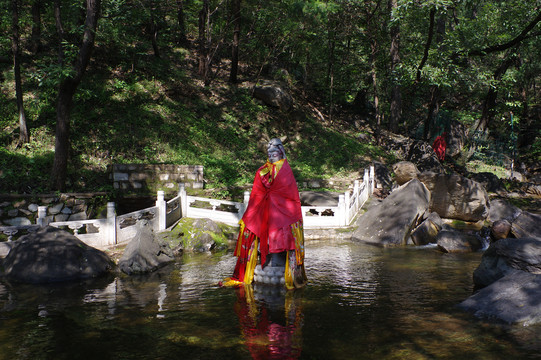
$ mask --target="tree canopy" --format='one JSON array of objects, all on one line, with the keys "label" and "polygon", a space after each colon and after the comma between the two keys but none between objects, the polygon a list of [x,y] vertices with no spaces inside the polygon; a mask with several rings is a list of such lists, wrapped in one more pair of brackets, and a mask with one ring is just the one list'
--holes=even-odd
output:
[{"label": "tree canopy", "polygon": [[[6,146],[24,130],[20,114],[25,114],[30,136],[39,136],[37,130],[44,125],[50,130],[56,128],[56,152],[52,171],[55,188],[62,189],[67,161],[78,151],[68,144],[71,137],[99,138],[107,125],[126,118],[102,118],[103,107],[118,105],[118,92],[127,91],[137,97],[136,80],[160,78],[162,89],[156,86],[154,100],[163,101],[159,92],[179,93],[184,100],[195,97],[179,90],[186,73],[194,70],[207,89],[225,72],[232,87],[244,82],[255,83],[269,77],[281,79],[300,90],[305,97],[319,105],[321,116],[331,123],[344,109],[361,115],[377,132],[385,129],[430,141],[445,130],[449,119],[467,126],[473,139],[491,138],[526,149],[538,159],[541,152],[540,130],[541,4],[538,0],[503,0],[499,1],[415,0],[282,0],[278,1],[242,0],[31,0],[0,0],[0,79],[2,83],[0,124],[5,133],[0,139]],[[81,135],[79,116],[82,111],[94,126]],[[99,149],[112,144],[112,140],[94,140]],[[139,132],[124,122],[117,130]],[[127,136],[139,143],[144,134]],[[169,65],[168,79],[160,72]],[[79,114],[75,119],[70,115],[73,108]],[[99,80],[108,86],[97,87]]]}]

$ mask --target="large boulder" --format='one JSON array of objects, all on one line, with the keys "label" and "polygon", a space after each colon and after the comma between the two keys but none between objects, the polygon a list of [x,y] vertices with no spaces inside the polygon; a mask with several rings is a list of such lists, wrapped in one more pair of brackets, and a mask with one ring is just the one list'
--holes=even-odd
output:
[{"label": "large boulder", "polygon": [[513,221],[511,227],[511,231],[514,236],[518,238],[525,237],[532,237],[541,240],[541,215],[533,214],[526,211],[522,211]]},{"label": "large boulder", "polygon": [[482,241],[475,235],[453,230],[443,230],[438,233],[435,240],[439,249],[444,252],[451,253],[458,253],[471,252],[479,250],[482,248]]},{"label": "large boulder", "polygon": [[408,153],[407,160],[415,164],[420,171],[429,171],[437,173],[443,173],[444,169],[432,147],[429,143],[422,141],[416,139],[411,146]]},{"label": "large boulder", "polygon": [[103,252],[87,245],[73,235],[66,231],[52,227],[45,227],[36,232],[25,235],[13,243],[13,247],[4,260],[3,264],[5,271],[4,275],[9,280],[28,283],[43,283],[75,280],[96,277],[108,273],[114,266],[113,261]]},{"label": "large boulder", "polygon": [[481,288],[487,286],[508,274],[518,271],[524,271],[537,274],[541,274],[541,240],[533,238],[522,238],[518,239],[510,238],[505,238],[492,243],[483,255],[480,264],[473,274],[473,280],[476,288]]},{"label": "large boulder", "polygon": [[380,203],[370,208],[357,220],[356,229],[352,236],[353,240],[360,241],[382,246],[390,246],[403,245],[407,244],[410,238],[411,232],[418,224],[423,215],[427,212],[430,199],[430,194],[426,187],[415,178],[409,182],[396,189]]},{"label": "large boulder", "polygon": [[476,317],[501,321],[511,324],[533,325],[541,322],[541,285],[541,275],[533,274],[521,271],[515,271],[479,291],[461,303],[459,307],[466,311],[473,313]]},{"label": "large boulder", "polygon": [[427,187],[431,194],[430,211],[437,212],[440,217],[444,218],[475,222],[486,219],[488,212],[488,195],[485,189],[478,183],[455,173],[451,174],[445,174],[430,172],[424,172],[418,175],[420,181]]},{"label": "large boulder", "polygon": [[263,83],[256,85],[253,90],[253,96],[257,99],[263,101],[266,105],[278,108],[283,111],[287,112],[291,110],[293,106],[293,101],[292,97],[286,88],[286,87],[278,83],[272,82],[263,82]]},{"label": "large boulder", "polygon": [[428,217],[416,228],[413,231],[411,235],[412,240],[415,245],[425,245],[437,242],[436,238],[439,232],[442,228],[442,219],[435,213],[430,213]]},{"label": "large boulder", "polygon": [[118,264],[120,270],[129,275],[147,273],[154,271],[167,264],[174,261],[174,257],[173,252],[169,245],[156,236],[151,228],[146,221],[139,221],[136,236],[128,244]]},{"label": "large boulder", "polygon": [[419,171],[416,166],[412,162],[406,161],[403,161],[393,164],[392,168],[395,175],[395,180],[399,186],[404,184],[413,179],[416,178],[419,173]]},{"label": "large boulder", "polygon": [[199,219],[182,218],[170,232],[159,234],[165,242],[166,241],[175,253],[188,252],[204,252],[212,250],[220,246],[225,246],[231,234],[224,232],[217,223],[210,219],[205,218]]},{"label": "large boulder", "polygon": [[511,222],[517,217],[519,216],[522,210],[511,204],[505,200],[501,199],[494,199],[489,201],[489,211],[488,220],[493,223],[499,220],[507,220]]},{"label": "large boulder", "polygon": [[446,157],[456,158],[460,156],[462,152],[466,142],[467,136],[467,132],[463,124],[455,120],[452,120],[449,125],[449,128],[447,132],[446,141],[447,145],[446,152]]}]

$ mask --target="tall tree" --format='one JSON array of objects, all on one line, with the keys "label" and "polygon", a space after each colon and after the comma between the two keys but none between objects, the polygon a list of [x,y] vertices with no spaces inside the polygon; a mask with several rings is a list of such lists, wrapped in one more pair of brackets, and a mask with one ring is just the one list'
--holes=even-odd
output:
[{"label": "tall tree", "polygon": [[178,39],[178,43],[181,45],[186,45],[188,42],[186,33],[185,16],[184,6],[185,2],[184,0],[178,0],[176,1],[177,5],[177,21],[179,30]]},{"label": "tall tree", "polygon": [[34,0],[32,3],[31,13],[32,11],[32,22],[31,39],[30,44],[32,53],[36,54],[40,50],[41,42],[41,0]]},{"label": "tall tree", "polygon": [[210,48],[209,50],[210,42],[209,38],[210,36],[210,9],[209,0],[203,0],[202,7],[199,13],[199,17],[198,30],[199,28],[198,41],[199,58],[198,73],[203,79],[206,85],[210,75],[209,73],[210,61],[209,59],[210,55]]},{"label": "tall tree", "polygon": [[[73,102],[73,97],[90,61],[91,53],[93,48],[99,13],[101,5],[101,0],[86,0],[86,15],[82,42],[74,62],[71,66],[71,71],[61,79],[59,86],[56,107],[55,153],[52,174],[52,186],[57,190],[62,191],[65,189],[70,145],[69,137],[70,127],[70,114]],[[55,13],[60,42],[64,41],[64,32],[61,19],[60,4],[58,0],[55,3]],[[63,48],[60,46],[59,58],[62,64],[64,62],[64,58]]]},{"label": "tall tree", "polygon": [[229,80],[232,84],[237,82],[238,69],[239,53],[240,34],[241,28],[241,0],[232,0],[231,5],[232,10],[233,34],[232,50],[231,67],[230,75]]},{"label": "tall tree", "polygon": [[401,110],[402,104],[400,83],[398,81],[398,75],[396,74],[400,60],[400,30],[398,20],[393,15],[398,6],[398,0],[389,0],[388,5],[389,11],[391,15],[390,32],[391,37],[390,54],[391,87],[390,110],[389,130],[392,132],[398,132],[398,126],[401,120]]},{"label": "tall tree", "polygon": [[19,144],[29,143],[29,137],[23,101],[22,84],[20,66],[20,60],[19,27],[18,0],[11,0],[12,16],[12,42],[13,64],[15,82],[17,107],[18,111],[20,135],[19,136]]}]

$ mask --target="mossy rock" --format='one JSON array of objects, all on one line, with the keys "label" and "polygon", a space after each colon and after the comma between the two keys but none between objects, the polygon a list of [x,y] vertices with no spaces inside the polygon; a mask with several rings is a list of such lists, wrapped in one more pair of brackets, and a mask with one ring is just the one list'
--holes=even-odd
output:
[{"label": "mossy rock", "polygon": [[200,219],[182,218],[170,232],[162,233],[162,237],[176,253],[184,251],[191,252],[202,252],[227,248],[229,240],[236,234],[236,230],[232,227],[222,224],[217,223],[209,219]]}]

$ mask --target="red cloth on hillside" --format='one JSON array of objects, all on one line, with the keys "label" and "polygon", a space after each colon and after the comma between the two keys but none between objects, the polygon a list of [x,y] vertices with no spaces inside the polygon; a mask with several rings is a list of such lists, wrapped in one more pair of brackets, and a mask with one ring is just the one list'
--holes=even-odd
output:
[{"label": "red cloth on hillside", "polygon": [[443,162],[445,158],[446,148],[447,145],[445,139],[446,135],[445,131],[444,133],[436,138],[432,146],[436,154],[441,162]]},{"label": "red cloth on hillside", "polygon": [[302,214],[300,198],[296,182],[291,168],[286,159],[274,179],[272,179],[275,172],[261,176],[261,171],[267,168],[267,163],[259,168],[256,173],[247,209],[242,219],[246,228],[255,234],[260,240],[261,263],[265,263],[267,254],[295,249],[295,241],[291,232],[290,225],[302,219]]}]

